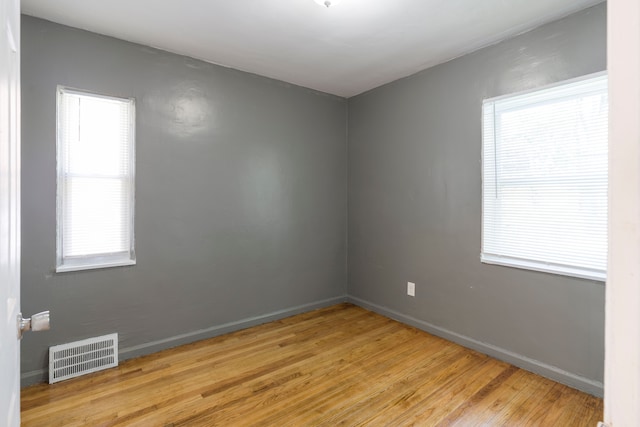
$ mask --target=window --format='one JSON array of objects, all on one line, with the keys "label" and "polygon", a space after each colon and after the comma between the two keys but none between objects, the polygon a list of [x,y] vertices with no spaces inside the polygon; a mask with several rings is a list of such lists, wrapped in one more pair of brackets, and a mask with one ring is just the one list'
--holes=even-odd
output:
[{"label": "window", "polygon": [[135,264],[134,235],[134,100],[104,96],[58,87],[57,110],[57,272]]},{"label": "window", "polygon": [[486,100],[483,104],[483,171],[482,262],[523,268],[599,280],[606,279],[607,244],[608,107],[607,77],[604,73],[574,80],[536,91]]}]

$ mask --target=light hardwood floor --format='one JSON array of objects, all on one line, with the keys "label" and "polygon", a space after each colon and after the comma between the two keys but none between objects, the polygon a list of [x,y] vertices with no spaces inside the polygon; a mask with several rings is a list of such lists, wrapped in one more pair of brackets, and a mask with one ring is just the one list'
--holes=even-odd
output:
[{"label": "light hardwood floor", "polygon": [[52,385],[35,385],[22,391],[22,418],[24,426],[303,426],[409,426],[594,426],[602,417],[602,400],[352,305],[341,304],[124,362],[116,368]]}]

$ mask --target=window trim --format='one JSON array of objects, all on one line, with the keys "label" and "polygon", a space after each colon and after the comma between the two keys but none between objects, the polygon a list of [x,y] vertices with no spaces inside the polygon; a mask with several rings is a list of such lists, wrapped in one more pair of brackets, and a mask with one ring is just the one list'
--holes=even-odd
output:
[{"label": "window trim", "polygon": [[[485,128],[485,104],[494,104],[494,120],[497,111],[502,112],[520,108],[525,105],[531,105],[531,103],[525,103],[521,100],[514,99],[512,104],[508,104],[506,108],[502,105],[501,109],[495,110],[495,103],[512,98],[518,98],[531,93],[540,92],[584,81],[608,76],[608,71],[604,71],[593,73],[531,89],[484,99],[482,103],[481,118],[481,135],[482,139],[481,152],[481,246],[480,258],[481,263],[542,272],[597,281],[605,282],[607,277],[607,271],[573,266],[550,262],[526,259],[489,253],[485,253],[485,179],[485,136],[487,132]],[[495,126],[491,133],[495,135]],[[590,93],[581,91],[580,94]]]},{"label": "window trim", "polygon": [[580,82],[586,80],[593,79],[609,75],[606,69],[602,71],[576,77],[551,83],[534,88],[519,91],[496,96],[494,97],[483,99],[482,104],[500,101],[511,98],[520,97],[529,94],[543,91]]},{"label": "window trim", "polygon": [[[135,158],[136,140],[135,127],[136,117],[135,113],[136,107],[135,98],[114,96],[58,85],[56,89],[56,269],[56,273],[135,265],[136,261],[135,242]],[[64,94],[79,95],[130,103],[129,117],[130,153],[129,165],[130,213],[130,245],[129,250],[111,253],[105,253],[83,256],[63,257],[63,202],[64,192],[63,188],[64,174],[63,162],[61,161],[62,149],[61,105]]]}]

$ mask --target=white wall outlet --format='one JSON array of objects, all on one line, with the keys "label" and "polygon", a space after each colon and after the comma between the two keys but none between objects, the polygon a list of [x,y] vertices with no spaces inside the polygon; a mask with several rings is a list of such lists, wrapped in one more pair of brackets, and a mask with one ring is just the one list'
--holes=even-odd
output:
[{"label": "white wall outlet", "polygon": [[412,296],[412,297],[415,296],[415,283],[411,282],[408,282],[407,285],[407,295]]}]

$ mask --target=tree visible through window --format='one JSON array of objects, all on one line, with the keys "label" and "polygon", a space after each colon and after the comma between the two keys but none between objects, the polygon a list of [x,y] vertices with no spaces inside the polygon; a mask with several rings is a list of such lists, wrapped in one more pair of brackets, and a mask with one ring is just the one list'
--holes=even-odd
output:
[{"label": "tree visible through window", "polygon": [[607,248],[608,100],[606,75],[601,74],[564,83],[533,92],[486,100],[483,105],[483,193],[482,262],[492,263],[600,280],[606,278]]}]

